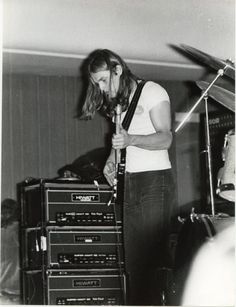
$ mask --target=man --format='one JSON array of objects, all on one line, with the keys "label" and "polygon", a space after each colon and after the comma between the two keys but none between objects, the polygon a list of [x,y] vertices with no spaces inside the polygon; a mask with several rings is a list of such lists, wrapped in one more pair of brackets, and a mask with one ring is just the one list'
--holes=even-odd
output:
[{"label": "man", "polygon": [[[128,131],[120,127],[120,132],[112,136],[112,149],[104,168],[104,174],[109,184],[114,186],[115,170],[115,150],[126,149],[125,188],[123,211],[125,258],[125,264],[128,277],[128,305],[148,305],[159,304],[156,282],[156,272],[158,267],[163,265],[163,251],[169,229],[173,188],[171,165],[168,154],[168,150],[172,142],[170,104],[169,97],[165,89],[158,84],[148,80],[144,85],[133,117]],[[116,105],[120,103],[122,110],[121,118],[123,119],[136,90],[141,80],[132,73],[124,61],[116,54],[109,50],[95,50],[87,59],[85,67],[88,78],[88,87],[84,105],[82,118],[92,118],[97,110],[102,111],[111,118],[114,118]]]}]

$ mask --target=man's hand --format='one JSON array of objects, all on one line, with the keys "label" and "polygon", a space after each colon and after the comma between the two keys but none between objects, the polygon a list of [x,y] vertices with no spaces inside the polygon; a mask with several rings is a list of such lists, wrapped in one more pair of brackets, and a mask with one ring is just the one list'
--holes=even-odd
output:
[{"label": "man's hand", "polygon": [[126,132],[128,131],[124,130],[121,126],[120,131],[120,133],[116,134],[113,135],[112,140],[112,146],[115,150],[120,149],[126,148],[126,147],[130,145],[130,135]]}]

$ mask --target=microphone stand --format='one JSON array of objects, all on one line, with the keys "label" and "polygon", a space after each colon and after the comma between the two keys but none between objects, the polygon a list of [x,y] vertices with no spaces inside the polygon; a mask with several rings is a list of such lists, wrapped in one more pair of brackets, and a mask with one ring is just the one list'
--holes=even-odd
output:
[{"label": "microphone stand", "polygon": [[219,69],[216,76],[206,89],[207,90],[203,91],[201,96],[187,114],[182,121],[177,127],[174,132],[178,132],[179,130],[184,124],[202,100],[204,98],[205,102],[206,122],[206,137],[207,147],[205,151],[206,153],[207,151],[208,163],[208,173],[209,177],[210,193],[210,198],[212,215],[214,218],[215,214],[214,199],[213,191],[212,170],[211,149],[210,139],[209,130],[208,106],[207,102],[208,98],[208,93],[209,89],[213,86],[218,79],[219,77],[223,76],[225,70],[227,69],[228,65],[226,65],[223,69]]}]

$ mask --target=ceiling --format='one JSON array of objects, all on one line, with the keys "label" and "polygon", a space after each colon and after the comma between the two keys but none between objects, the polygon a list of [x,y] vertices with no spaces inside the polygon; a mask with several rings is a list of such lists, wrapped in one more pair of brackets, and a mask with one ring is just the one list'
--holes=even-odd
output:
[{"label": "ceiling", "polygon": [[195,61],[185,54],[177,51],[174,47],[184,44],[194,47],[208,54],[223,60],[230,58],[234,60],[235,35],[234,31],[235,13],[235,0],[229,0],[22,0],[3,0],[3,73],[30,73],[46,75],[59,75],[78,76],[81,62],[93,50],[99,48],[106,48],[111,49],[121,55],[128,63],[131,69],[136,73],[145,78],[164,80],[198,80],[204,72],[202,63]]}]

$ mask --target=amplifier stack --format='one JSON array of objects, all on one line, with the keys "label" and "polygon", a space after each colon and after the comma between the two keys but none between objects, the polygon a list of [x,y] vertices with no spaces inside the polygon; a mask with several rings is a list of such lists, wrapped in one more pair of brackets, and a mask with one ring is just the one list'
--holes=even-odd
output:
[{"label": "amplifier stack", "polygon": [[82,184],[77,181],[40,179],[20,184],[21,219],[21,264],[22,296],[23,304],[58,305],[125,305],[126,283],[124,271],[124,260],[122,222],[122,205],[115,203],[112,189],[107,185]]}]

